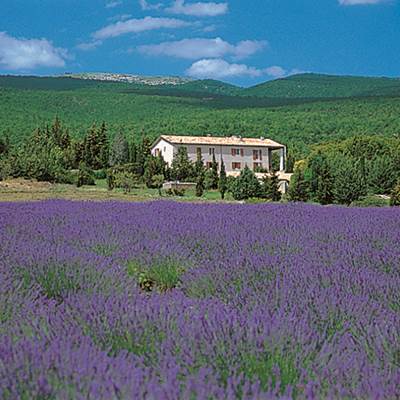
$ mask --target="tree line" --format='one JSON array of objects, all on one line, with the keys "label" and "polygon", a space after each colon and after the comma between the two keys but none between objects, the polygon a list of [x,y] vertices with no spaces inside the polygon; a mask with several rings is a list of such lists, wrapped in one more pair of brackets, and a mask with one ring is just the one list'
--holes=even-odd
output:
[{"label": "tree line", "polygon": [[[195,162],[190,161],[185,148],[180,148],[169,168],[161,155],[155,156],[151,155],[151,139],[143,135],[139,141],[128,141],[123,133],[119,132],[111,139],[105,122],[99,125],[93,124],[82,139],[73,138],[57,117],[52,124],[35,130],[21,145],[11,145],[8,136],[0,138],[0,179],[11,177],[21,177],[43,181],[66,183],[73,183],[78,186],[94,184],[96,178],[107,179],[108,189],[122,188],[128,193],[136,184],[143,183],[149,188],[157,188],[161,195],[161,188],[164,182],[169,180],[196,183],[196,195],[201,197],[205,190],[220,190],[222,200],[229,191],[235,200],[245,200],[251,198],[259,198],[277,201],[281,199],[277,174],[273,173],[260,182],[249,168],[245,168],[237,178],[227,177],[223,160],[220,169],[214,157],[210,168],[206,168],[199,153]],[[391,194],[393,205],[397,204],[399,195],[400,159],[400,139],[372,136],[365,136],[315,146],[308,157],[296,162],[294,156],[289,153],[288,165],[295,169],[286,198],[291,201],[310,201],[326,204],[338,203],[348,205],[369,194]],[[273,165],[277,168],[278,160],[273,160]],[[174,194],[182,194],[177,189]]]}]

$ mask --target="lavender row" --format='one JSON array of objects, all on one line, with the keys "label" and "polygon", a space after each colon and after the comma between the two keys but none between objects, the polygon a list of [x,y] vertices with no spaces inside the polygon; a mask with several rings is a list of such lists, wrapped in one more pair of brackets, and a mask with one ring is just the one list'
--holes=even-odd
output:
[{"label": "lavender row", "polygon": [[98,203],[48,201],[35,203],[0,204],[0,398],[11,399],[181,399],[362,398],[400,398],[400,212],[396,209],[353,209],[304,205],[197,205],[168,202],[142,203]]}]

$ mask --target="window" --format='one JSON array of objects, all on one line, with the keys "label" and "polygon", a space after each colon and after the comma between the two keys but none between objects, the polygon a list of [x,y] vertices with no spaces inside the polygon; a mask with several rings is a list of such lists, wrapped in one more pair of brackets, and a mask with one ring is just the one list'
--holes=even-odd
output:
[{"label": "window", "polygon": [[243,158],[244,154],[244,150],[242,149],[236,148],[232,148],[231,151],[232,156],[242,156]]},{"label": "window", "polygon": [[253,150],[253,160],[262,160],[262,150]]},{"label": "window", "polygon": [[215,148],[209,148],[209,155],[211,156],[215,155]]},{"label": "window", "polygon": [[232,165],[232,170],[240,170],[241,168],[241,163],[239,162],[233,162]]},{"label": "window", "polygon": [[155,156],[159,156],[161,152],[160,153],[160,149],[156,148],[155,151]]},{"label": "window", "polygon": [[254,162],[253,165],[253,170],[256,172],[261,170],[262,168],[262,163],[258,162]]},{"label": "window", "polygon": [[166,153],[166,146],[164,146],[164,153]]},{"label": "window", "polygon": [[201,147],[197,147],[196,149],[196,153],[199,158],[202,154],[202,150]]}]

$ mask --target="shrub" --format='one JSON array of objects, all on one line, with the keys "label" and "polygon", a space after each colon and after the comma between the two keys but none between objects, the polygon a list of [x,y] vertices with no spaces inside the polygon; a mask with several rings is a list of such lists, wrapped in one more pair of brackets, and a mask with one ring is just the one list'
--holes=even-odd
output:
[{"label": "shrub", "polygon": [[360,199],[351,203],[351,206],[358,207],[384,207],[389,205],[389,201],[381,197],[375,195],[371,195]]},{"label": "shrub", "polygon": [[252,197],[259,197],[261,194],[261,187],[260,183],[254,173],[246,166],[241,172],[239,177],[235,179],[232,185],[231,190],[233,196],[235,200],[244,200],[248,199]]},{"label": "shrub", "polygon": [[84,163],[82,162],[79,167],[79,169],[76,183],[77,187],[80,187],[84,185],[95,185],[95,180],[93,171]]},{"label": "shrub", "polygon": [[93,171],[94,177],[94,178],[99,180],[102,179],[106,179],[107,177],[107,171],[104,169],[99,169],[101,170],[97,170]]},{"label": "shrub", "polygon": [[390,205],[393,206],[400,206],[400,181],[394,188],[391,193],[390,201]]}]

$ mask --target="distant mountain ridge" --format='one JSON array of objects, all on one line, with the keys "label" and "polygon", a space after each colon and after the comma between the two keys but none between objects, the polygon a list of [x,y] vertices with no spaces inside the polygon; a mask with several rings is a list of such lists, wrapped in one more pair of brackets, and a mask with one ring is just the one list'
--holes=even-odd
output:
[{"label": "distant mountain ridge", "polygon": [[41,77],[33,76],[0,75],[0,88],[9,87],[23,89],[58,90],[71,90],[108,84],[121,85],[121,90],[126,91],[133,90],[137,93],[166,96],[191,97],[223,96],[234,97],[251,97],[277,99],[320,99],[381,96],[400,96],[400,78],[374,77],[340,76],[309,73],[295,75],[265,82],[251,87],[245,88],[213,79],[195,80],[190,78],[169,76],[145,76],[126,74],[100,73],[81,73],[77,74],[67,73],[60,76]]}]

